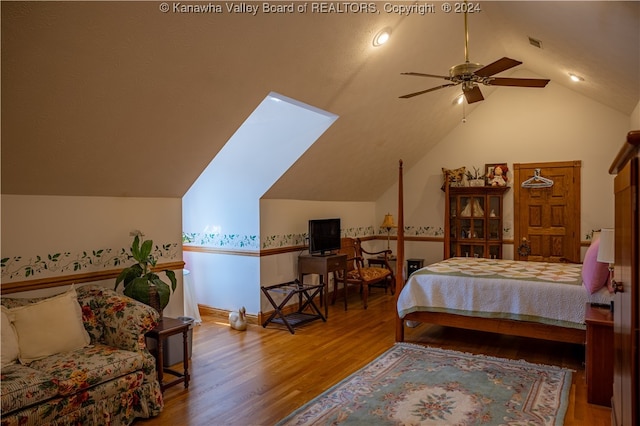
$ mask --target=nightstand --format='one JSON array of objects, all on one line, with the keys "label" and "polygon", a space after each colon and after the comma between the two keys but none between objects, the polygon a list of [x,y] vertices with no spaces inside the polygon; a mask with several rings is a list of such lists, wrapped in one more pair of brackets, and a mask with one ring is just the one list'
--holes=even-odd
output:
[{"label": "nightstand", "polygon": [[[162,392],[169,387],[180,383],[184,383],[184,388],[188,389],[190,377],[188,369],[189,364],[188,335],[190,324],[177,319],[164,317],[152,330],[146,333],[146,337],[156,340],[156,349],[152,352],[156,359],[156,367],[158,379]],[[168,368],[164,367],[164,352],[163,347],[167,338],[177,334],[182,334],[183,340],[183,371],[181,372]],[[175,376],[176,378],[168,382],[163,381],[165,373]]]},{"label": "nightstand", "polygon": [[410,258],[412,259],[407,259],[407,277],[408,277],[413,273],[420,269],[424,266],[424,259],[414,258]]},{"label": "nightstand", "polygon": [[586,335],[586,364],[587,398],[589,403],[601,405],[610,407],[613,390],[614,339],[613,334],[613,316],[610,308],[592,306],[587,302],[585,309]]}]

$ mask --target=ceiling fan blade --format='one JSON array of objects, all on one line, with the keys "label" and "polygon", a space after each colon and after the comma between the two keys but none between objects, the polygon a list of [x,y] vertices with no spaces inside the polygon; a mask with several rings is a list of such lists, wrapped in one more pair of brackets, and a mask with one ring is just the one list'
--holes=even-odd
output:
[{"label": "ceiling fan blade", "polygon": [[403,99],[410,98],[416,96],[433,91],[443,88],[451,86],[455,86],[457,84],[447,84],[439,86],[436,87],[421,91],[405,95],[398,97]]},{"label": "ceiling fan blade", "polygon": [[404,72],[400,74],[403,75],[418,76],[425,77],[440,78],[448,80],[450,80],[450,78],[449,76],[445,76],[429,74],[412,72]]},{"label": "ceiling fan blade", "polygon": [[495,77],[497,78],[492,78],[485,84],[496,86],[506,86],[525,87],[540,88],[544,88],[550,80],[548,79],[517,78],[503,78]]},{"label": "ceiling fan blade", "polygon": [[510,58],[504,57],[498,60],[475,71],[475,75],[482,77],[488,77],[506,70],[521,64],[523,63],[521,62]]},{"label": "ceiling fan blade", "polygon": [[478,86],[474,86],[471,90],[464,91],[464,95],[466,99],[468,104],[469,104],[484,100],[484,98],[479,87]]}]

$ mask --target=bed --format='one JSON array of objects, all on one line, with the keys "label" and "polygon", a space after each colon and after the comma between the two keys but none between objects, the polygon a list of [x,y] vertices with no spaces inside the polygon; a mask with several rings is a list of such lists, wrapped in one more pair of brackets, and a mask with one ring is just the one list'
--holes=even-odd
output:
[{"label": "bed", "polygon": [[[426,323],[512,335],[573,343],[584,344],[586,339],[584,316],[586,302],[607,305],[613,300],[606,286],[592,294],[582,285],[581,264],[533,262],[462,257],[448,259],[427,266],[413,273],[405,284],[402,274],[396,274],[397,315],[396,341],[404,341],[405,326],[417,323]],[[402,163],[400,161],[398,203],[398,235],[397,264],[402,265],[404,261]]]}]

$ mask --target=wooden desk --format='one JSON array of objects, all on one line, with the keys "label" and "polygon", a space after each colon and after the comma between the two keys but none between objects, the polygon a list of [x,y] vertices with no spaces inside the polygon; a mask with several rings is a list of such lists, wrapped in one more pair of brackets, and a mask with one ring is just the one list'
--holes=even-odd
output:
[{"label": "wooden desk", "polygon": [[[324,256],[316,256],[305,254],[299,256],[298,261],[299,282],[303,283],[303,276],[307,274],[316,274],[320,275],[320,283],[324,285],[321,295],[321,303],[324,303],[325,312],[324,316],[328,319],[328,301],[329,279],[329,273],[342,270],[345,276],[347,272],[347,254],[340,254]],[[345,311],[347,307],[346,304],[346,296],[345,299]],[[346,292],[346,286],[344,291]]]},{"label": "wooden desk", "polygon": [[[188,334],[190,324],[177,319],[164,317],[156,327],[147,333],[146,336],[156,341],[156,349],[154,355],[156,359],[156,366],[158,379],[162,393],[167,388],[180,383],[184,383],[184,389],[188,388],[190,376],[188,370],[189,361]],[[183,363],[184,371],[180,372],[164,367],[164,352],[163,348],[165,339],[179,333],[183,333]],[[165,372],[178,378],[164,384],[163,382]]]},{"label": "wooden desk", "polygon": [[611,400],[613,393],[613,374],[614,352],[613,321],[613,316],[610,308],[595,307],[587,303],[585,307],[586,337],[586,365],[587,399],[589,403],[607,406],[611,407]]}]

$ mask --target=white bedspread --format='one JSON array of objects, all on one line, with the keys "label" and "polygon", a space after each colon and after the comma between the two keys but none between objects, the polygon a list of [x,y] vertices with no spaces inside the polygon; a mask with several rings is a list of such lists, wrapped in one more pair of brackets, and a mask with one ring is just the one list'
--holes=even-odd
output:
[{"label": "white bedspread", "polygon": [[427,266],[412,274],[398,298],[397,309],[401,319],[409,313],[419,311],[444,312],[470,316],[492,318],[506,318],[576,328],[585,328],[584,321],[585,306],[586,302],[609,304],[612,298],[606,287],[591,295],[581,283],[581,264],[548,263],[461,257],[449,259]]}]

